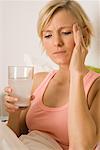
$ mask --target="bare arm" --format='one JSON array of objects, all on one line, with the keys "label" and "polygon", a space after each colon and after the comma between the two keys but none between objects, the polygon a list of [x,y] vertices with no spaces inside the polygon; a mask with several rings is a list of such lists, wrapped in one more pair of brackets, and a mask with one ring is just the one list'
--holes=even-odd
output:
[{"label": "bare arm", "polygon": [[[28,130],[26,124],[26,115],[29,108],[25,109],[26,110],[22,110],[18,108],[17,109],[14,103],[16,102],[14,97],[10,96],[13,94],[11,94],[11,90],[12,89],[8,88],[4,91],[7,93],[7,96],[5,96],[5,105],[6,109],[9,114],[8,125],[7,123],[8,127],[9,127],[15,132],[17,136],[21,136],[19,135],[24,134],[28,132]],[[49,73],[42,72],[40,73],[38,73],[34,75],[33,82],[34,83],[32,89],[32,93],[33,93],[35,89],[36,89],[46,76]]]},{"label": "bare arm", "polygon": [[7,126],[11,128],[16,134],[18,137],[23,133],[24,133],[24,134],[28,132],[27,127],[25,121],[25,117],[28,109],[24,109],[26,110],[18,110],[18,111],[14,113],[10,113],[9,116],[9,118]]},{"label": "bare arm", "polygon": [[97,143],[99,143],[100,145],[100,77],[98,81],[99,88],[95,97],[93,101],[90,109],[90,113],[92,117],[93,118],[96,125],[96,129],[97,139]]},{"label": "bare arm", "polygon": [[[76,24],[74,25],[73,26],[73,33],[75,44],[75,48],[74,48],[70,63],[69,70],[70,68],[70,85],[69,104],[68,121],[69,137],[70,149],[73,150],[93,150],[93,149],[97,143],[97,125],[94,120],[91,114],[89,108],[88,110],[87,100],[85,96],[85,93],[83,83],[83,76],[85,68],[84,64],[86,56],[88,52],[87,48],[85,45],[84,41],[80,27]],[[99,99],[97,96],[96,99]],[[93,100],[93,97],[92,98]]]},{"label": "bare arm", "polygon": [[93,118],[92,117],[88,108],[87,101],[85,97],[85,94],[83,84],[83,77],[79,74],[80,75],[76,74],[76,76],[74,73],[74,76],[71,76],[70,91],[70,95],[69,112],[69,123],[68,121],[69,127],[69,135],[70,143],[71,147],[75,150],[92,150],[95,146],[97,142],[96,127],[96,125]]}]

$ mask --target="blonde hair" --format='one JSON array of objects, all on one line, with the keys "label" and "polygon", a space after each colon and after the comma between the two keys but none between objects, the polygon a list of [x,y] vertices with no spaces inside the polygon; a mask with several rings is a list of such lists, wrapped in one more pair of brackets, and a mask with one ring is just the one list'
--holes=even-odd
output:
[{"label": "blonde hair", "polygon": [[90,21],[88,17],[81,6],[76,1],[72,0],[51,0],[40,12],[38,22],[38,29],[37,27],[39,37],[42,38],[42,33],[44,29],[51,19],[56,12],[62,9],[64,9],[71,12],[72,15],[76,18],[78,23],[81,28],[81,29],[86,28],[86,32],[87,31],[85,35],[85,33],[82,29],[83,33],[83,36],[85,40],[85,44],[87,48],[89,46],[91,41],[91,37],[93,34],[93,29]]}]

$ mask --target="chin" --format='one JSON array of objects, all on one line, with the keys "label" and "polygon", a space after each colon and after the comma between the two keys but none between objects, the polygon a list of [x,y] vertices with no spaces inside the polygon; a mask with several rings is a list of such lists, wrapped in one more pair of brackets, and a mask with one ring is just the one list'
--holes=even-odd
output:
[{"label": "chin", "polygon": [[57,60],[52,60],[58,65],[67,65],[68,66],[69,65],[69,61],[68,60],[64,60],[58,59],[59,60],[55,59]]}]

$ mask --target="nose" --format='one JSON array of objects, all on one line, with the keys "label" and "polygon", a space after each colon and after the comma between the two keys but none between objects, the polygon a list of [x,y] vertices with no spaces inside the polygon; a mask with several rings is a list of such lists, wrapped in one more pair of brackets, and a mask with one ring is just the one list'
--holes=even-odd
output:
[{"label": "nose", "polygon": [[54,46],[59,47],[61,47],[63,45],[63,41],[60,35],[58,34],[56,34],[53,39]]}]

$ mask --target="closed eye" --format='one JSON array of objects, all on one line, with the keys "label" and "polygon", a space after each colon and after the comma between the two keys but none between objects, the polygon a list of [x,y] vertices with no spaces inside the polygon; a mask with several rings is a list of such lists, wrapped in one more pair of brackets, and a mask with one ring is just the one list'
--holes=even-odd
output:
[{"label": "closed eye", "polygon": [[45,35],[44,38],[49,38],[53,35]]},{"label": "closed eye", "polygon": [[62,34],[67,35],[72,34],[72,32],[62,32]]}]

